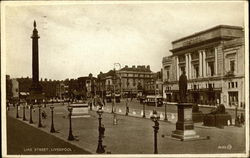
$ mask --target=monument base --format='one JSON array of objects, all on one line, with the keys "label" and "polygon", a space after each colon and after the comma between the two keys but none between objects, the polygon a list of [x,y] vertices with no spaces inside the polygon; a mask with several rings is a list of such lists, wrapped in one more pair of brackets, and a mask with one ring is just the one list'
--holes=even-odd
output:
[{"label": "monument base", "polygon": [[179,139],[183,141],[190,140],[195,140],[199,138],[200,138],[200,136],[196,134],[195,130],[184,130],[186,131],[182,130],[177,130],[173,131],[171,136],[175,138]]},{"label": "monument base", "polygon": [[196,134],[195,129],[194,131],[194,126],[192,118],[192,103],[179,103],[178,105],[177,103],[178,113],[178,120],[176,124],[176,130],[172,132],[172,137],[179,139],[183,141],[192,140],[200,139],[200,136]]}]

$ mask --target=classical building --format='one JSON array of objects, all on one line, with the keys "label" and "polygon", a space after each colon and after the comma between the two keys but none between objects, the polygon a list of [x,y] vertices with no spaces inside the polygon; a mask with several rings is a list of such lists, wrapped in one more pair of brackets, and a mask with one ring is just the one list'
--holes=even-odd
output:
[{"label": "classical building", "polygon": [[188,79],[188,100],[199,104],[212,105],[217,103],[221,103],[228,107],[233,107],[237,106],[240,108],[244,108],[245,104],[245,95],[244,91],[245,85],[244,74],[245,76],[244,63],[244,31],[242,27],[234,26],[221,25],[199,32],[172,42],[172,56],[164,57],[162,61],[163,69],[163,84],[164,97],[169,101],[177,102],[179,99],[179,94],[178,81],[181,74],[185,71]]}]

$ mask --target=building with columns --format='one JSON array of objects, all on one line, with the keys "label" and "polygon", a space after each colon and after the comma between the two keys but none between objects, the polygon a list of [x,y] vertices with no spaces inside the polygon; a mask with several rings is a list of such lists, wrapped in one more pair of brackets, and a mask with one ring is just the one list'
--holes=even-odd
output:
[{"label": "building with columns", "polygon": [[162,61],[163,67],[163,78],[164,86],[163,84],[164,97],[169,101],[177,102],[179,99],[179,92],[178,81],[181,74],[185,71],[188,81],[188,101],[206,105],[214,105],[217,103],[221,103],[228,107],[233,107],[237,106],[240,108],[244,108],[245,104],[245,95],[244,91],[245,87],[244,52],[244,31],[242,27],[224,25],[220,25],[179,39],[172,42],[172,56],[164,57]]}]

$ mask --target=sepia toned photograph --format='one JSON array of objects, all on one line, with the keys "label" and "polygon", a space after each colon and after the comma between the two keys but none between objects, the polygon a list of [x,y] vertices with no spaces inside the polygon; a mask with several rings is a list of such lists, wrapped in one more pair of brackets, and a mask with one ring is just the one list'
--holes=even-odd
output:
[{"label": "sepia toned photograph", "polygon": [[37,156],[46,157],[249,157],[249,90],[248,1],[236,0],[234,1],[84,1],[7,1],[1,2],[1,89],[2,157],[33,157]]}]

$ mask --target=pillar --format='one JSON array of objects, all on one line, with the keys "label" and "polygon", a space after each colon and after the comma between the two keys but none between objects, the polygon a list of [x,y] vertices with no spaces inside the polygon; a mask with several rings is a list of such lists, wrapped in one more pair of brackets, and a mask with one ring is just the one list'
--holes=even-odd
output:
[{"label": "pillar", "polygon": [[189,67],[188,62],[188,54],[185,54],[185,69],[187,77],[188,80],[189,78],[189,72],[188,65]]},{"label": "pillar", "polygon": [[202,53],[203,52],[199,51],[199,76],[202,77],[203,75],[203,69],[202,62],[203,64],[202,60],[203,61]]},{"label": "pillar", "polygon": [[202,51],[203,55],[203,77],[206,77],[207,75],[206,66],[206,62],[205,58],[206,60],[206,55],[205,50]]},{"label": "pillar", "polygon": [[218,51],[217,53],[217,48],[215,48],[215,55],[214,53],[215,59],[215,63],[214,67],[215,71],[215,75],[217,75],[218,72],[217,71],[218,62],[217,55]]},{"label": "pillar", "polygon": [[191,53],[188,54],[189,62],[189,69],[188,67],[189,71],[189,79],[193,78],[192,77],[192,70],[193,70],[191,62]]},{"label": "pillar", "polygon": [[177,55],[176,58],[176,73],[177,77],[176,80],[179,80],[179,59]]}]

